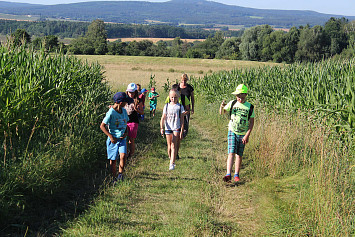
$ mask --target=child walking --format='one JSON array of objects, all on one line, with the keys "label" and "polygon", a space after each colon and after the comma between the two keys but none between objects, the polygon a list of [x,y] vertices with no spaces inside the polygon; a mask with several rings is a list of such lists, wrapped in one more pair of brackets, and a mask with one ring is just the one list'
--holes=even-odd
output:
[{"label": "child walking", "polygon": [[226,183],[231,181],[231,176],[233,164],[234,156],[235,158],[235,168],[234,181],[237,182],[241,180],[239,175],[242,159],[243,154],[245,146],[248,142],[250,135],[254,125],[254,106],[248,102],[246,100],[248,89],[244,84],[240,84],[232,94],[236,95],[236,100],[231,101],[227,104],[223,101],[220,107],[219,113],[222,115],[226,111],[230,111],[231,119],[228,126],[228,151],[227,168],[227,172],[223,179]]},{"label": "child walking", "polygon": [[170,159],[169,170],[175,170],[175,163],[177,152],[178,141],[182,139],[183,135],[181,131],[183,130],[184,122],[184,115],[185,111],[183,106],[180,104],[178,102],[180,96],[179,92],[175,91],[174,89],[169,92],[170,103],[165,104],[162,115],[160,123],[160,132],[163,137],[165,132],[167,143],[168,148],[167,148],[169,159]]},{"label": "child walking", "polygon": [[[106,142],[108,159],[110,160],[110,165],[111,171],[113,178],[113,183],[119,180],[123,180],[123,174],[125,163],[125,157],[127,152],[126,137],[128,133],[127,124],[128,118],[127,111],[123,108],[130,100],[127,95],[123,92],[118,92],[113,96],[114,104],[106,114],[100,126],[100,128],[108,137]],[[117,168],[116,161],[119,160],[119,173],[117,176]],[[108,129],[105,127],[108,126]]]},{"label": "child walking", "polygon": [[138,129],[139,123],[139,116],[143,114],[144,114],[143,105],[139,98],[138,93],[137,87],[135,83],[130,83],[127,87],[126,91],[127,95],[133,102],[134,103],[129,103],[125,105],[129,119],[127,123],[128,129],[128,138],[129,150],[128,157],[130,157],[134,155],[135,151],[135,140],[137,136]]},{"label": "child walking", "polygon": [[148,97],[150,101],[150,115],[151,117],[153,113],[153,118],[155,115],[157,104],[157,97],[159,97],[159,94],[155,91],[155,87],[153,87],[152,86],[151,91],[148,95]]}]

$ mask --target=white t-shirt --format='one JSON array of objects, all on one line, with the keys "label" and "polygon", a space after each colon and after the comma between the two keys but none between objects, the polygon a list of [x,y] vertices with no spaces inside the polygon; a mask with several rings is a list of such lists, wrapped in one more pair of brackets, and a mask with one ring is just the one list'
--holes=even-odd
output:
[{"label": "white t-shirt", "polygon": [[165,129],[166,130],[173,130],[173,131],[177,130],[181,128],[181,123],[180,118],[181,114],[185,112],[184,107],[180,104],[178,103],[174,105],[172,105],[169,103],[164,105],[163,114],[166,114]]}]

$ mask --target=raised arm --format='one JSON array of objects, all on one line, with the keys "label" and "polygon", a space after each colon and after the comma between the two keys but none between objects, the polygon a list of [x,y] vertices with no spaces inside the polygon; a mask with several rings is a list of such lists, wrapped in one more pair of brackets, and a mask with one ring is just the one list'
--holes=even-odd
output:
[{"label": "raised arm", "polygon": [[222,116],[225,112],[224,108],[226,105],[225,101],[223,100],[220,106],[219,111],[219,112]]}]

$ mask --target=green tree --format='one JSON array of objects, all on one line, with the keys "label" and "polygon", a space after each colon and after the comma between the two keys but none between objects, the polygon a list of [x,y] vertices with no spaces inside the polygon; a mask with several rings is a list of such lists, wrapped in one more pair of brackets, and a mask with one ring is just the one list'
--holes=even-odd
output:
[{"label": "green tree", "polygon": [[344,30],[345,26],[348,22],[349,21],[344,18],[345,17],[337,19],[333,17],[326,22],[326,23],[324,27],[324,30],[327,37],[330,41],[326,42],[330,45],[329,49],[330,55],[333,55],[341,53],[346,47],[348,43],[347,35],[346,34]]},{"label": "green tree", "polygon": [[107,43],[107,32],[105,28],[105,24],[104,21],[97,19],[92,22],[88,27],[88,31],[86,35],[86,37],[94,49],[94,54],[100,55],[105,54],[108,52]]},{"label": "green tree", "polygon": [[233,60],[240,59],[241,57],[240,53],[239,46],[241,42],[241,38],[239,37],[231,37],[233,38],[226,39],[219,48],[217,52],[216,53],[216,58],[223,59],[229,59]]},{"label": "green tree", "polygon": [[286,35],[285,34],[284,44],[281,50],[282,60],[283,61],[287,63],[293,63],[295,60],[295,55],[298,48],[297,47],[299,41],[300,35],[300,30],[295,27],[292,27]]},{"label": "green tree", "polygon": [[261,59],[262,52],[263,46],[263,42],[265,37],[273,32],[273,29],[268,25],[264,25],[262,26],[258,26],[245,30],[244,34],[242,36],[241,40],[240,49],[242,56],[243,59],[247,60],[260,61]]},{"label": "green tree", "polygon": [[295,59],[299,61],[317,61],[327,56],[325,53],[328,49],[330,47],[328,47],[326,35],[324,30],[322,26],[317,25],[312,28],[308,26],[301,30],[300,37],[298,45],[298,49],[295,56]]},{"label": "green tree", "polygon": [[11,35],[14,45],[18,46],[22,44],[32,43],[31,42],[31,36],[27,33],[25,29],[18,29]]}]

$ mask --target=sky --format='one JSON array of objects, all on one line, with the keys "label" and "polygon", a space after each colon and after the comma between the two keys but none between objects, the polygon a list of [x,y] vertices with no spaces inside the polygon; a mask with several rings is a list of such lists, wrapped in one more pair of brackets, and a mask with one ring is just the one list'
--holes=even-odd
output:
[{"label": "sky", "polygon": [[[348,16],[355,16],[355,0],[299,0],[295,1],[281,0],[213,0],[214,2],[218,2],[230,5],[263,9],[269,9],[292,10],[312,10],[321,13],[341,15]],[[28,3],[49,5],[58,4],[73,3],[78,2],[99,1],[97,0],[1,0],[3,1]],[[164,2],[168,0],[134,0],[137,1]],[[107,1],[116,1],[114,0],[104,0]]]}]

